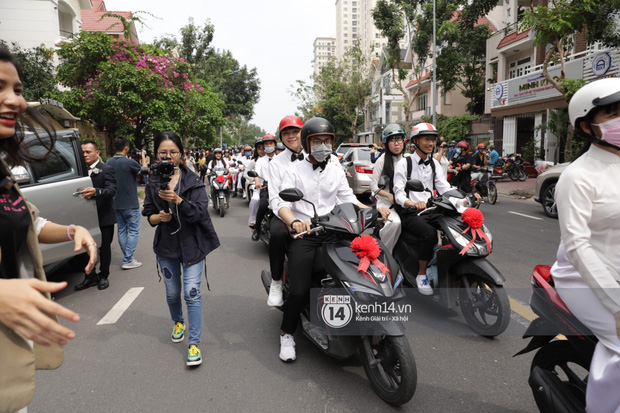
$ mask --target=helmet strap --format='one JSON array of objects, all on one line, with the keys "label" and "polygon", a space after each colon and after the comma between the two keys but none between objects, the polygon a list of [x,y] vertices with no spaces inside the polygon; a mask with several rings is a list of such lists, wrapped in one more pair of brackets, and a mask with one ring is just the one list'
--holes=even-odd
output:
[{"label": "helmet strap", "polygon": [[590,121],[587,121],[589,128],[592,133],[589,134],[584,131],[580,127],[579,129],[590,141],[592,143],[611,148],[615,150],[620,150],[620,147],[603,140],[597,136],[593,134],[594,130],[593,127]]}]

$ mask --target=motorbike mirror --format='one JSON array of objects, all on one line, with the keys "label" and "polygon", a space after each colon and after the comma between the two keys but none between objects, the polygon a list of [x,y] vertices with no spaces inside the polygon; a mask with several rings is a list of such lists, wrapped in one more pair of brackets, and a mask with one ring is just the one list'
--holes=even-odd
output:
[{"label": "motorbike mirror", "polygon": [[248,171],[247,173],[249,177],[255,178],[259,176],[258,175],[255,171]]},{"label": "motorbike mirror", "polygon": [[379,178],[377,188],[384,189],[388,187],[390,182],[390,178],[388,176],[384,175],[383,175]]},{"label": "motorbike mirror", "polygon": [[415,179],[411,179],[406,182],[406,186],[405,186],[407,190],[415,192],[421,192],[425,191],[425,188],[423,184],[419,180]]},{"label": "motorbike mirror", "polygon": [[304,195],[301,190],[300,190],[296,188],[289,188],[282,190],[279,194],[280,198],[287,202],[294,202],[298,201],[302,199]]}]

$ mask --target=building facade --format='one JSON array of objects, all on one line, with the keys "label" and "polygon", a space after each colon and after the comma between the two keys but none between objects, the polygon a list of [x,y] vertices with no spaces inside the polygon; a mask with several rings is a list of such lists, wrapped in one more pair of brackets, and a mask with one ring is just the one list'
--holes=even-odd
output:
[{"label": "building facade", "polygon": [[[519,22],[522,9],[529,6],[529,2],[522,0],[507,0],[500,4],[504,19],[503,24],[487,41],[486,73],[487,91],[485,102],[485,112],[494,118],[493,137],[496,148],[501,148],[504,155],[521,151],[534,140],[534,146],[541,149],[540,158],[547,161],[558,162],[560,158],[560,150],[557,138],[550,132],[543,133],[540,128],[550,116],[549,111],[566,108],[567,104],[564,98],[542,74],[542,67],[547,49],[543,46],[534,46],[534,34],[531,30],[519,31]],[[566,62],[565,79],[583,79],[588,82],[607,77],[616,77],[620,75],[620,51],[616,49],[609,50],[600,47],[596,44],[588,44],[587,39],[581,33],[575,33],[571,47],[563,51]],[[560,65],[552,65],[547,69],[552,77],[560,75]]]},{"label": "building facade", "polygon": [[387,41],[376,28],[372,16],[372,11],[376,4],[376,0],[336,0],[336,46],[335,50],[337,59],[341,59],[348,48],[356,43],[360,45],[362,51],[371,57],[376,58],[380,57],[381,51],[386,45]]},{"label": "building facade", "polygon": [[317,76],[320,72],[320,71],[329,61],[335,57],[335,49],[336,39],[329,37],[317,37],[314,42],[313,47],[313,58],[312,62],[314,71],[314,76]]}]

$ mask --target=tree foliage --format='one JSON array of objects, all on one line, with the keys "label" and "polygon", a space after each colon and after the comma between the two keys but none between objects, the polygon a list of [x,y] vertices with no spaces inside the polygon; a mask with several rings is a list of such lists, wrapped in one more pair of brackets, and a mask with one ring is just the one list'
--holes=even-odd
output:
[{"label": "tree foliage", "polygon": [[58,52],[63,63],[59,67],[58,78],[62,84],[72,88],[52,95],[63,102],[68,109],[81,118],[91,120],[101,129],[107,131],[106,148],[111,153],[112,139],[118,134],[132,134],[137,148],[146,146],[148,138],[163,130],[173,130],[185,138],[197,136],[207,142],[216,140],[215,128],[223,123],[221,112],[222,103],[206,85],[194,77],[190,64],[182,58],[175,58],[169,53],[151,46],[115,40],[106,35],[82,32],[73,42],[62,44]]},{"label": "tree foliage", "polygon": [[23,49],[14,42],[10,46],[2,40],[0,40],[0,46],[6,47],[20,64],[21,68],[21,72],[20,79],[24,86],[23,94],[26,101],[37,101],[47,93],[56,89],[56,84],[53,63],[53,51],[42,45],[31,49]]},{"label": "tree foliage", "polygon": [[[464,114],[465,115],[451,117],[440,115],[438,117],[436,126],[441,136],[443,136],[446,142],[463,140],[466,136],[472,133],[472,122],[479,120],[480,116],[476,115]],[[428,117],[422,119],[428,122],[432,120]]]}]

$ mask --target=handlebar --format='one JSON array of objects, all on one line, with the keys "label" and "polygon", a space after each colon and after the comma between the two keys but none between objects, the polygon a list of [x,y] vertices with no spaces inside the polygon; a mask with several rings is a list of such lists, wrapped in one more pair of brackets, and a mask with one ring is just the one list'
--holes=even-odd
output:
[{"label": "handlebar", "polygon": [[[310,229],[310,230],[300,233],[297,234],[293,236],[293,239],[297,239],[304,235],[309,235],[313,233],[317,233],[320,232],[324,230],[324,227],[321,225],[319,225],[315,227]],[[293,231],[293,229],[290,230]]]}]

